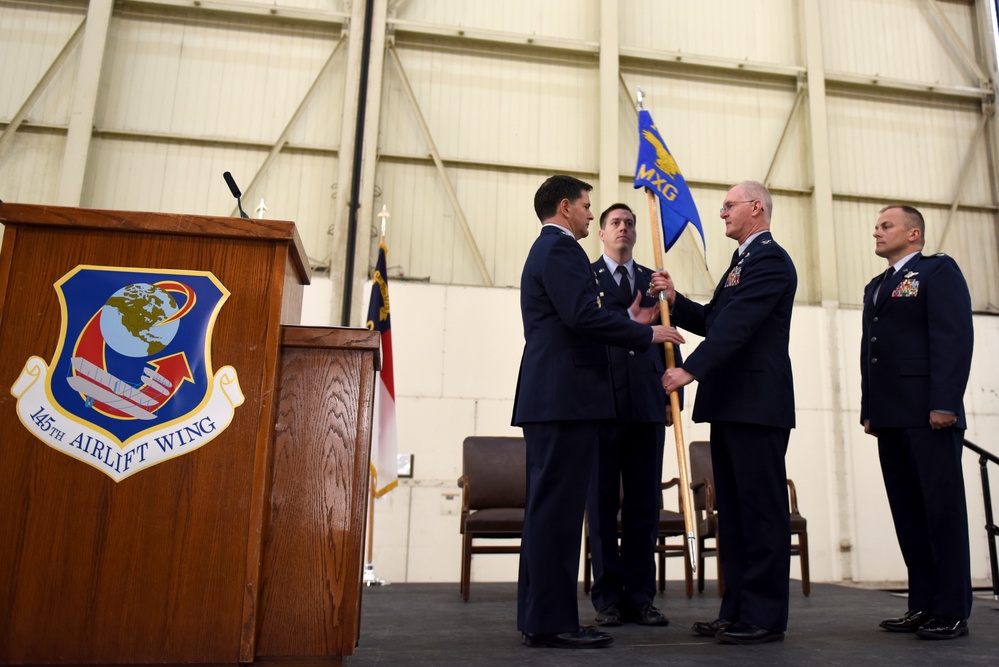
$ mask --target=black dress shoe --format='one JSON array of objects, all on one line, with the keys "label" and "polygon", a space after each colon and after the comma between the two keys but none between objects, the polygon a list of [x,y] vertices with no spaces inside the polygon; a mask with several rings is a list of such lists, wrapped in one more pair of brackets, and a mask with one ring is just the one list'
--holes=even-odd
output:
[{"label": "black dress shoe", "polygon": [[622,625],[622,615],[620,609],[615,605],[612,604],[605,607],[598,612],[595,618],[595,622],[600,626],[611,627]]},{"label": "black dress shoe", "polygon": [[719,632],[728,628],[732,623],[720,618],[710,622],[702,621],[698,621],[693,624],[692,629],[695,634],[706,637],[714,638]]},{"label": "black dress shoe", "polygon": [[892,618],[883,620],[878,626],[890,632],[909,633],[913,633],[920,629],[921,626],[931,619],[932,615],[927,612],[909,610],[901,618]]},{"label": "black dress shoe", "polygon": [[523,633],[522,638],[523,643],[530,647],[541,647],[575,649],[598,648],[608,646],[613,642],[613,638],[609,635],[590,627],[582,626],[575,632],[544,634],[537,634]]},{"label": "black dress shoe", "polygon": [[715,636],[721,643],[748,645],[759,644],[784,640],[784,633],[770,630],[745,623],[739,622],[730,625]]},{"label": "black dress shoe", "polygon": [[917,630],[916,635],[921,638],[928,639],[951,639],[962,636],[968,635],[968,629],[966,620],[934,616]]},{"label": "black dress shoe", "polygon": [[643,603],[637,607],[628,609],[624,615],[624,620],[647,626],[669,626],[669,621],[662,613],[659,609],[648,603]]}]

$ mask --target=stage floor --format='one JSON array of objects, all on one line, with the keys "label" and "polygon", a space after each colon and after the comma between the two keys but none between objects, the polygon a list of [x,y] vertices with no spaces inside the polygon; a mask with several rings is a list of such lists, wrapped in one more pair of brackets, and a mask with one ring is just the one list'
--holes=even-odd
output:
[{"label": "stage floor", "polygon": [[[580,650],[540,649],[524,647],[516,630],[516,583],[472,583],[469,602],[462,602],[458,584],[398,584],[363,588],[361,636],[355,655],[345,659],[346,667],[389,666],[478,667],[523,666],[636,665],[843,665],[851,667],[870,665],[999,665],[999,604],[992,600],[991,591],[977,591],[967,637],[944,641],[920,640],[913,635],[888,633],[877,628],[881,619],[903,614],[907,601],[897,593],[813,583],[810,597],[803,597],[799,581],[791,581],[789,625],[785,641],[757,646],[727,646],[692,634],[690,627],[695,620],[714,620],[719,602],[711,581],[703,594],[686,599],[681,582],[671,582],[655,603],[672,622],[667,628],[626,625],[608,630],[615,643],[606,649]],[[580,586],[579,601],[581,623],[591,625],[594,613]]]}]

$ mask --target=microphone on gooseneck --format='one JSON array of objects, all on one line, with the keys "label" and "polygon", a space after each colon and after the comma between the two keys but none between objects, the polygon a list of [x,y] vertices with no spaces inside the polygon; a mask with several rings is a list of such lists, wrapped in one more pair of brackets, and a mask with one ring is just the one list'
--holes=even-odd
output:
[{"label": "microphone on gooseneck", "polygon": [[241,204],[241,192],[230,172],[226,171],[223,176],[232,194],[237,201],[238,209],[242,218],[246,218],[250,217],[243,211]]}]

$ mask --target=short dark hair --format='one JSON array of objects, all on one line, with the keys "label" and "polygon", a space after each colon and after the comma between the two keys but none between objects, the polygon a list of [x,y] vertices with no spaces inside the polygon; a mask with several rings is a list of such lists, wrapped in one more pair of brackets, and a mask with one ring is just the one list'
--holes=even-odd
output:
[{"label": "short dark hair", "polygon": [[609,213],[614,210],[625,210],[631,213],[632,217],[637,219],[637,217],[632,209],[627,204],[621,203],[615,203],[610,206],[601,213],[599,220],[600,229],[604,229],[607,217]]},{"label": "short dark hair", "polygon": [[547,179],[536,192],[534,200],[534,207],[540,221],[544,222],[554,216],[557,211],[559,203],[565,198],[571,203],[576,201],[581,197],[583,192],[590,192],[593,186],[583,181],[568,175],[554,175]]},{"label": "short dark hair", "polygon": [[880,209],[879,214],[883,214],[885,212],[892,209],[902,210],[908,229],[917,229],[921,232],[921,237],[925,237],[925,221],[920,211],[913,206],[902,204],[891,204]]}]

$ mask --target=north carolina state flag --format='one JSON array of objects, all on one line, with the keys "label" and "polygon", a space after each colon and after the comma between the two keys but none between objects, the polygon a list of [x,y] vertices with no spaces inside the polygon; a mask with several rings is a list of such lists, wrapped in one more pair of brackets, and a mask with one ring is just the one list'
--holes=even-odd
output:
[{"label": "north carolina state flag", "polygon": [[388,292],[386,262],[387,249],[382,239],[375,270],[372,279],[372,288],[366,325],[369,329],[381,332],[382,368],[377,374],[374,411],[376,428],[373,438],[370,465],[374,480],[373,487],[375,496],[380,497],[398,485],[397,470],[397,439],[389,293]]}]

